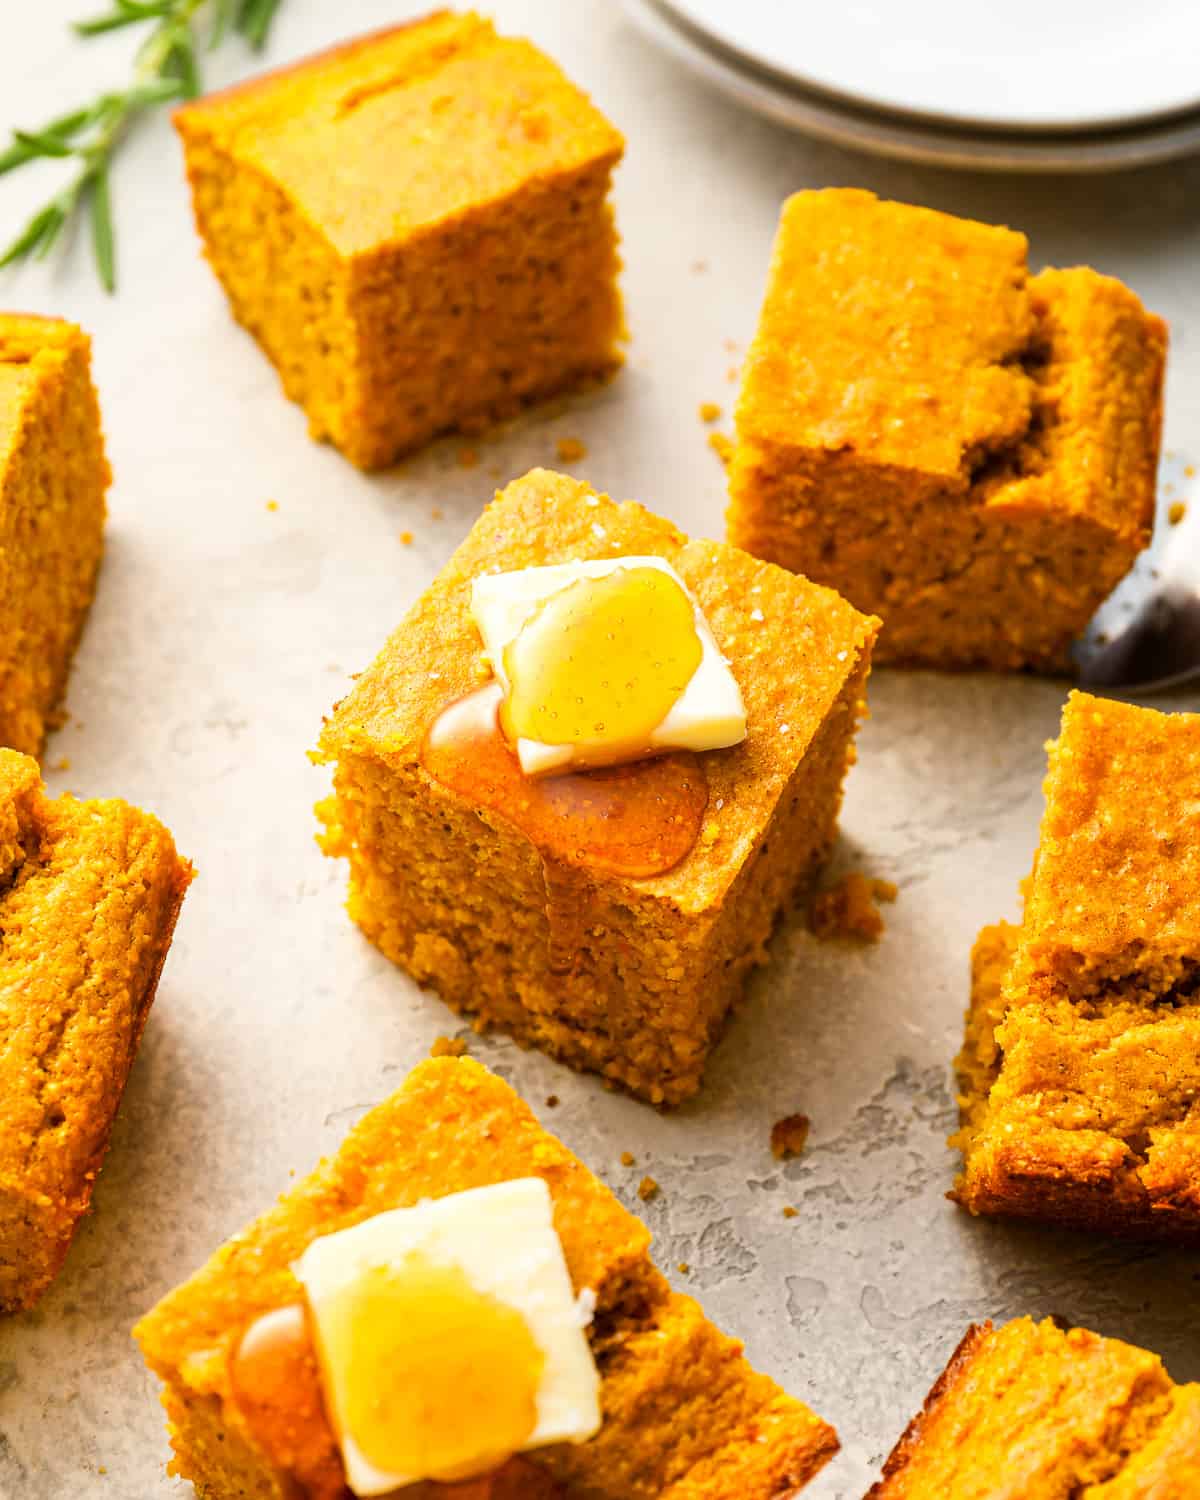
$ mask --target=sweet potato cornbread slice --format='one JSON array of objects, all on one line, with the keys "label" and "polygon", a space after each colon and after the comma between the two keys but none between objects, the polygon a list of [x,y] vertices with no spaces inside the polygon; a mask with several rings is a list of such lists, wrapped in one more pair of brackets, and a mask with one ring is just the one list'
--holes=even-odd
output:
[{"label": "sweet potato cornbread slice", "polygon": [[962,1127],[954,1140],[965,1156],[955,1195],[972,1212],[1014,1214],[1123,1234],[1160,1235],[1200,1243],[1200,805],[1200,715],[1163,713],[1073,693],[1065,709],[1060,737],[1051,747],[1044,819],[1021,925],[986,927],[977,941],[964,1049],[959,1059]]},{"label": "sweet potato cornbread slice", "polygon": [[0,745],[38,756],[66,683],[72,657],[92,599],[102,551],[106,491],[111,477],[104,451],[97,397],[90,378],[90,342],[83,332],[69,323],[26,315],[0,314]]},{"label": "sweet potato cornbread slice", "polygon": [[[654,1102],[677,1102],[696,1090],[709,1051],[751,965],[765,961],[765,944],[780,911],[814,871],[833,839],[877,622],[862,616],[833,593],[721,544],[690,540],[634,503],[615,504],[583,483],[546,471],[532,471],[500,494],[323,729],[319,754],[335,764],[335,800],[325,807],[328,852],[350,858],[350,913],[382,951],[453,1005],[579,1068],[599,1071]],[[575,560],[649,554],[666,558],[691,591],[739,685],[747,710],[748,738],[732,749],[708,751],[696,758],[707,799],[699,838],[668,873],[638,879],[572,863],[533,843],[500,808],[486,808],[431,777],[420,759],[425,735],[443,708],[479,687],[480,639],[468,609],[474,576]]]},{"label": "sweet potato cornbread slice", "polygon": [[1156,1355],[1078,1328],[1063,1333],[1050,1319],[1039,1324],[1023,1317],[994,1330],[990,1324],[971,1327],[884,1467],[884,1477],[868,1494],[867,1500],[1068,1500],[1189,1500],[1200,1492],[1200,1385],[1175,1386]]},{"label": "sweet potato cornbread slice", "polygon": [[43,791],[35,761],[0,749],[0,1311],[31,1307],[58,1272],[92,1191],[139,1042],[192,869],[177,855],[171,836],[156,819],[119,801],[50,800]]},{"label": "sweet potato cornbread slice", "polygon": [[[295,1302],[302,1292],[290,1267],[314,1238],[341,1230],[374,1214],[481,1186],[532,1176],[543,1177],[554,1199],[554,1219],[574,1288],[595,1292],[595,1312],[588,1335],[602,1379],[603,1427],[590,1442],[539,1449],[505,1472],[504,1480],[479,1486],[479,1500],[581,1495],[590,1500],[773,1500],[802,1486],[837,1449],[833,1430],[746,1363],[739,1344],[712,1327],[692,1300],[673,1293],[648,1256],[650,1234],[573,1155],[545,1131],[509,1087],[470,1059],[435,1059],[417,1066],[399,1090],[360,1121],[335,1155],[215,1254],[205,1267],[161,1302],[134,1330],[149,1365],[163,1379],[176,1471],[209,1496],[242,1494],[276,1500],[292,1495],[291,1476],[267,1461],[230,1385],[230,1361],[244,1328],[262,1313]],[[454,1489],[416,1486],[414,1496],[454,1495]],[[313,1500],[341,1500],[337,1482]]]},{"label": "sweet potato cornbread slice", "polygon": [[730,541],[831,587],[884,621],[877,659],[950,667],[1064,669],[1072,642],[1148,540],[1159,446],[1166,329],[1124,285],[1085,268],[1027,273],[1025,236],[850,189],[798,193],[784,205],[764,306],[739,397],[728,523]]},{"label": "sweet potato cornbread slice", "polygon": [[378,468],[444,430],[477,428],[534,400],[615,368],[622,329],[616,236],[608,195],[611,173],[624,148],[619,134],[547,57],[526,41],[501,37],[478,15],[439,12],[420,22],[384,30],[181,108],[174,117],[184,145],[198,228],[237,318],[253,333],[279,371],[286,394],[305,408],[314,438],[328,439],[361,468]]}]

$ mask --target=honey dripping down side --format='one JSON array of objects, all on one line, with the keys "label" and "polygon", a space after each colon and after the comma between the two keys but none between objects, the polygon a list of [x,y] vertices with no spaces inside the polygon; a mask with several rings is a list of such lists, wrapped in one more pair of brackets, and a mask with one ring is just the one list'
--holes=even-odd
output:
[{"label": "honey dripping down side", "polygon": [[[229,1362],[233,1402],[252,1438],[274,1467],[289,1475],[304,1500],[345,1500],[347,1492],[344,1468],[334,1430],[326,1412],[315,1350],[305,1304],[296,1302],[262,1314],[246,1327]],[[493,1473],[455,1482],[422,1482],[392,1492],[396,1500],[494,1500],[521,1493],[522,1477],[531,1473],[525,1460],[514,1458]]]},{"label": "honey dripping down side", "polygon": [[690,852],[699,837],[708,801],[707,781],[699,757],[684,751],[612,767],[527,778],[499,725],[502,688],[495,681],[446,707],[433,722],[422,745],[421,762],[431,778],[477,807],[500,815],[529,840],[542,857],[549,933],[549,965],[553,973],[570,974],[576,969],[585,934],[589,901],[588,871],[638,879],[668,873]]}]

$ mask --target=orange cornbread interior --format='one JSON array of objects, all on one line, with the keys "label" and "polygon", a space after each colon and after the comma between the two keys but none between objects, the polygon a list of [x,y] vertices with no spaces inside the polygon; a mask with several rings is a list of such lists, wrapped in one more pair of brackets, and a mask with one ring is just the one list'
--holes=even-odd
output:
[{"label": "orange cornbread interior", "polygon": [[607,198],[611,173],[623,150],[622,137],[549,58],[525,40],[502,37],[479,15],[441,12],[415,23],[383,30],[181,108],[175,118],[184,146],[198,229],[234,312],[276,365],[287,394],[305,407],[313,437],[331,440],[360,467],[379,467],[445,429],[478,427],[535,399],[615,367],[622,327],[615,228]]},{"label": "orange cornbread interior", "polygon": [[[546,1448],[498,1474],[489,1499],[577,1493],[593,1500],[768,1500],[799,1487],[821,1467],[837,1446],[832,1430],[745,1362],[739,1345],[712,1327],[692,1300],[673,1294],[648,1257],[649,1234],[559,1142],[545,1132],[509,1087],[469,1059],[442,1058],[420,1064],[397,1093],[362,1119],[337,1152],[151,1311],[134,1332],[150,1365],[163,1380],[177,1473],[211,1489],[272,1494],[289,1478],[258,1442],[238,1406],[230,1368],[246,1329],[265,1313],[295,1304],[303,1294],[290,1267],[316,1236],[336,1232],[378,1212],[517,1177],[541,1176],[552,1192],[555,1224],[575,1291],[594,1290],[597,1308],[587,1335],[602,1378],[603,1427],[589,1443]],[[525,1489],[512,1476],[530,1476]]]},{"label": "orange cornbread interior", "polygon": [[1200,986],[1200,851],[1189,790],[1200,777],[1200,715],[1164,713],[1073,693],[1064,711],[1060,737],[1051,745],[1042,832],[1020,924],[984,928],[976,945],[965,1044],[959,1062],[964,1170],[955,1190],[959,1201],[975,1212],[1017,1213],[1121,1233],[1164,1235],[1200,1243]]},{"label": "orange cornbread interior", "polygon": [[122,802],[48,798],[32,758],[0,749],[0,1076],[0,1311],[31,1307],[56,1275],[91,1196],[192,870],[176,851],[171,835],[156,819]]},{"label": "orange cornbread interior", "polygon": [[1065,1333],[1052,1322],[1019,1318],[995,1330],[989,1324],[971,1328],[885,1466],[883,1479],[868,1493],[873,1500],[1067,1500],[1184,1500],[1200,1491],[1200,1385],[1174,1386],[1156,1355],[1076,1327]]},{"label": "orange cornbread interior", "polygon": [[92,599],[102,552],[106,492],[110,478],[101,430],[99,409],[90,374],[90,340],[70,323],[24,315],[0,314],[0,745],[39,756],[66,685],[70,663]]},{"label": "orange cornbread interior", "polygon": [[554,745],[576,745],[602,739],[602,745],[588,745],[588,760],[633,759],[651,752],[651,737],[681,696],[701,662],[704,648],[696,630],[692,603],[677,582],[658,569],[634,566],[599,578],[580,578],[548,599],[503,652],[510,689],[501,710],[501,722],[510,740],[526,738]]},{"label": "orange cornbread interior", "polygon": [[851,189],[796,193],[783,207],[760,324],[747,359],[736,413],[737,445],[730,475],[729,538],[737,545],[836,589],[858,607],[881,616],[880,659],[961,668],[1064,670],[1072,642],[1147,542],[1153,514],[1167,329],[1122,283],[1083,267],[1029,274],[1024,235]]}]

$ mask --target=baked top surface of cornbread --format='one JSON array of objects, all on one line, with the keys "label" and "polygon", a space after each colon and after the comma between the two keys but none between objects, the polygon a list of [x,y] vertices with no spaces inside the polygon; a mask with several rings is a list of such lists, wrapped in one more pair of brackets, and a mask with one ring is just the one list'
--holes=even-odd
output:
[{"label": "baked top surface of cornbread", "polygon": [[1137,1500],[1181,1500],[1200,1492],[1200,1428],[1196,1420],[1198,1386],[1174,1387],[1156,1354],[1076,1328],[1065,1333],[1050,1320],[1039,1323],[1021,1317],[996,1330],[987,1325],[970,1329],[886,1465],[883,1480],[871,1490],[868,1500]]},{"label": "baked top surface of cornbread", "polygon": [[503,572],[569,560],[654,555],[669,561],[693,595],[740,687],[747,711],[747,739],[730,749],[703,753],[710,798],[704,832],[689,854],[667,874],[637,881],[639,889],[671,900],[685,910],[704,910],[717,903],[754,847],[784,787],[874,638],[877,622],[858,613],[836,594],[721,543],[692,540],[633,502],[615,503],[577,480],[535,469],[499,494],[348,696],[339,704],[321,736],[320,751],[327,761],[354,754],[397,766],[417,763],[424,734],[443,707],[479,687],[480,637],[469,612],[471,580],[482,571]]},{"label": "baked top surface of cornbread", "polygon": [[[333,1157],[222,1248],[190,1280],[166,1296],[134,1329],[148,1362],[159,1375],[201,1397],[220,1398],[227,1421],[239,1425],[230,1377],[230,1355],[248,1323],[265,1311],[297,1301],[302,1292],[290,1266],[314,1238],[348,1227],[382,1211],[493,1183],[537,1175],[546,1182],[554,1203],[554,1220],[574,1290],[596,1293],[592,1340],[603,1381],[604,1427],[587,1445],[543,1451],[541,1457],[567,1484],[589,1496],[647,1495],[647,1475],[659,1475],[657,1492],[684,1500],[789,1493],[827,1459],[837,1446],[831,1429],[740,1360],[740,1346],[711,1328],[694,1302],[673,1294],[648,1257],[649,1233],[569,1151],[545,1131],[509,1087],[472,1060],[445,1058],[422,1062],[393,1096],[363,1118]],[[688,1400],[706,1420],[690,1421]]]},{"label": "baked top surface of cornbread", "polygon": [[74,325],[60,320],[27,314],[0,313],[0,475],[4,471],[22,430],[30,405],[47,373],[61,363],[67,352],[88,347],[88,337]]},{"label": "baked top surface of cornbread", "polygon": [[1149,998],[1186,980],[1200,962],[1200,715],[1160,712],[1075,692],[1066,703],[1059,737],[1051,746],[1038,851],[1026,898],[1017,980],[1041,991],[1060,986],[1076,998],[1125,979]]},{"label": "baked top surface of cornbread", "polygon": [[524,189],[602,163],[616,163],[623,149],[622,137],[549,58],[527,41],[497,36],[491,24],[472,13],[437,12],[425,20],[384,30],[183,107],[175,115],[182,134],[205,133],[237,162],[271,178],[308,220],[345,257],[368,255]]}]

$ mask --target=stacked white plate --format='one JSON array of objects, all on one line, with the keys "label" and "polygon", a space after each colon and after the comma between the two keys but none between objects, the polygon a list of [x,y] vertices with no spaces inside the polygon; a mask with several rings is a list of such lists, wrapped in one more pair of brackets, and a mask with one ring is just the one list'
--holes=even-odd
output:
[{"label": "stacked white plate", "polygon": [[625,0],[630,14],[655,41],[725,92],[764,115],[820,138],[890,156],[974,169],[1075,172],[1113,170],[1200,152],[1200,0],[762,0]]}]

